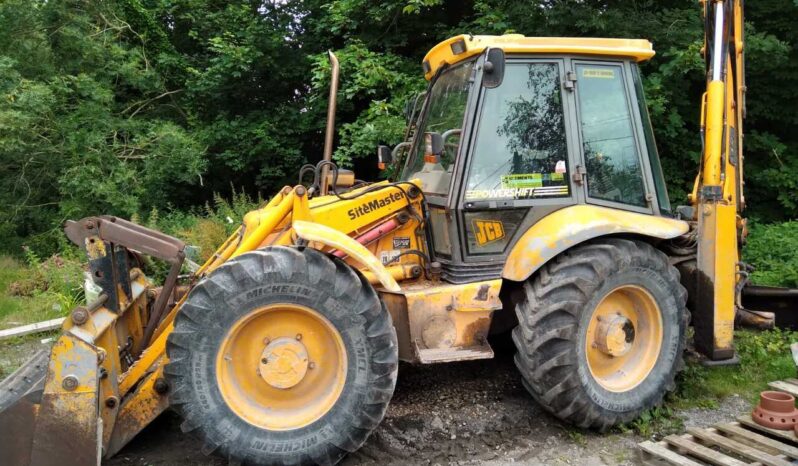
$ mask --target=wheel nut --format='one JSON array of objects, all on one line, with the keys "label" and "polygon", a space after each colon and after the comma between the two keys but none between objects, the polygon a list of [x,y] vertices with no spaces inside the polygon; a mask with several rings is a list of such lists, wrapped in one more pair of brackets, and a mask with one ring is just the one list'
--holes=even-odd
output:
[{"label": "wheel nut", "polygon": [[261,359],[261,363],[263,364],[267,364],[268,363],[268,359],[264,357],[264,358]]},{"label": "wheel nut", "polygon": [[90,315],[88,310],[84,307],[76,307],[71,314],[71,319],[74,324],[79,326],[85,324],[88,320]]},{"label": "wheel nut", "polygon": [[301,334],[297,334],[296,336],[296,340],[298,340],[298,341],[302,339],[302,335]]},{"label": "wheel nut", "polygon": [[314,369],[316,366],[314,362],[309,362],[308,365],[308,369]]},{"label": "wheel nut", "polygon": [[270,339],[267,337],[268,338],[264,338],[263,343],[264,345],[268,345],[270,343]]},{"label": "wheel nut", "polygon": [[72,375],[67,375],[62,381],[62,389],[69,391],[74,391],[78,386],[78,380],[76,376]]}]

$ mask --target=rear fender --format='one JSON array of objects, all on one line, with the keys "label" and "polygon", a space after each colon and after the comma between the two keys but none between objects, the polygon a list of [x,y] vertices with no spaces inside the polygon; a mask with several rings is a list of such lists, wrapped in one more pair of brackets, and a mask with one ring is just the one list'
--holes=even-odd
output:
[{"label": "rear fender", "polygon": [[690,227],[686,222],[669,218],[649,215],[590,205],[575,205],[558,210],[539,221],[523,234],[513,247],[506,261],[502,274],[503,278],[515,281],[524,281],[553,257],[578,244],[600,236],[623,234],[634,234],[660,240],[675,238],[687,232]]}]

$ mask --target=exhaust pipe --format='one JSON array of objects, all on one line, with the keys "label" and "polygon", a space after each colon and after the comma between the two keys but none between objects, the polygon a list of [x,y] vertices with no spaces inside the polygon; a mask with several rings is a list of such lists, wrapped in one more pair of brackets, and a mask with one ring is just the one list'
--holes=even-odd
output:
[{"label": "exhaust pipe", "polygon": [[[328,104],[328,108],[323,161],[332,161],[332,155],[335,125],[335,118],[339,80],[340,67],[339,62],[336,56],[332,51],[328,51],[329,58],[331,66],[331,83]],[[321,196],[326,195],[328,191],[328,176],[329,168],[325,165],[322,169],[321,180]]]}]

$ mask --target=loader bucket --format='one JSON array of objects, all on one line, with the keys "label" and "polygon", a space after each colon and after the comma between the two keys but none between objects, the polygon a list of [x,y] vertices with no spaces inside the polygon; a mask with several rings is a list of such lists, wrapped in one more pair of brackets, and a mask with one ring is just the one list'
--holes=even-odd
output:
[{"label": "loader bucket", "polygon": [[40,350],[21,367],[0,383],[0,440],[0,456],[6,459],[11,464],[29,464],[37,406],[41,399],[49,356],[49,352],[45,350]]},{"label": "loader bucket", "polygon": [[[88,345],[64,334],[55,344],[51,356],[45,365],[38,355],[11,377],[9,383],[20,386],[24,395],[17,399],[0,414],[0,455],[12,465],[80,465],[95,464],[99,462],[98,437],[101,422],[96,414],[97,402],[97,353]],[[17,375],[37,370],[43,365],[45,369],[45,377],[37,379]]]},{"label": "loader bucket", "polygon": [[[92,217],[66,225],[67,236],[86,251],[93,280],[103,290],[98,299],[88,305],[75,308],[64,322],[62,332],[49,351],[38,352],[29,361],[0,384],[0,456],[2,463],[18,466],[76,466],[99,465],[102,457],[111,457],[150,422],[168,407],[168,387],[161,377],[166,360],[165,343],[171,324],[169,309],[176,309],[180,300],[179,287],[175,286],[182,263],[184,243],[163,234],[114,217]],[[141,253],[169,262],[171,269],[163,287],[153,288],[137,265]]]}]

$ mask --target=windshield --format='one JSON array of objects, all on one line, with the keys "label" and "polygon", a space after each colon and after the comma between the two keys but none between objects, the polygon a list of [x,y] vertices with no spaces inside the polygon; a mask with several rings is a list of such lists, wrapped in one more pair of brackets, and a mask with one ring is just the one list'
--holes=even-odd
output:
[{"label": "windshield", "polygon": [[[402,180],[421,179],[423,184],[422,190],[428,194],[447,194],[454,160],[460,145],[460,133],[462,128],[470,85],[469,81],[474,61],[469,61],[445,70],[435,81],[429,94],[423,120],[418,128],[413,149],[402,175]],[[435,164],[429,163],[425,164],[423,136],[425,132],[437,132],[444,137],[445,149],[440,158],[440,162]]]}]

